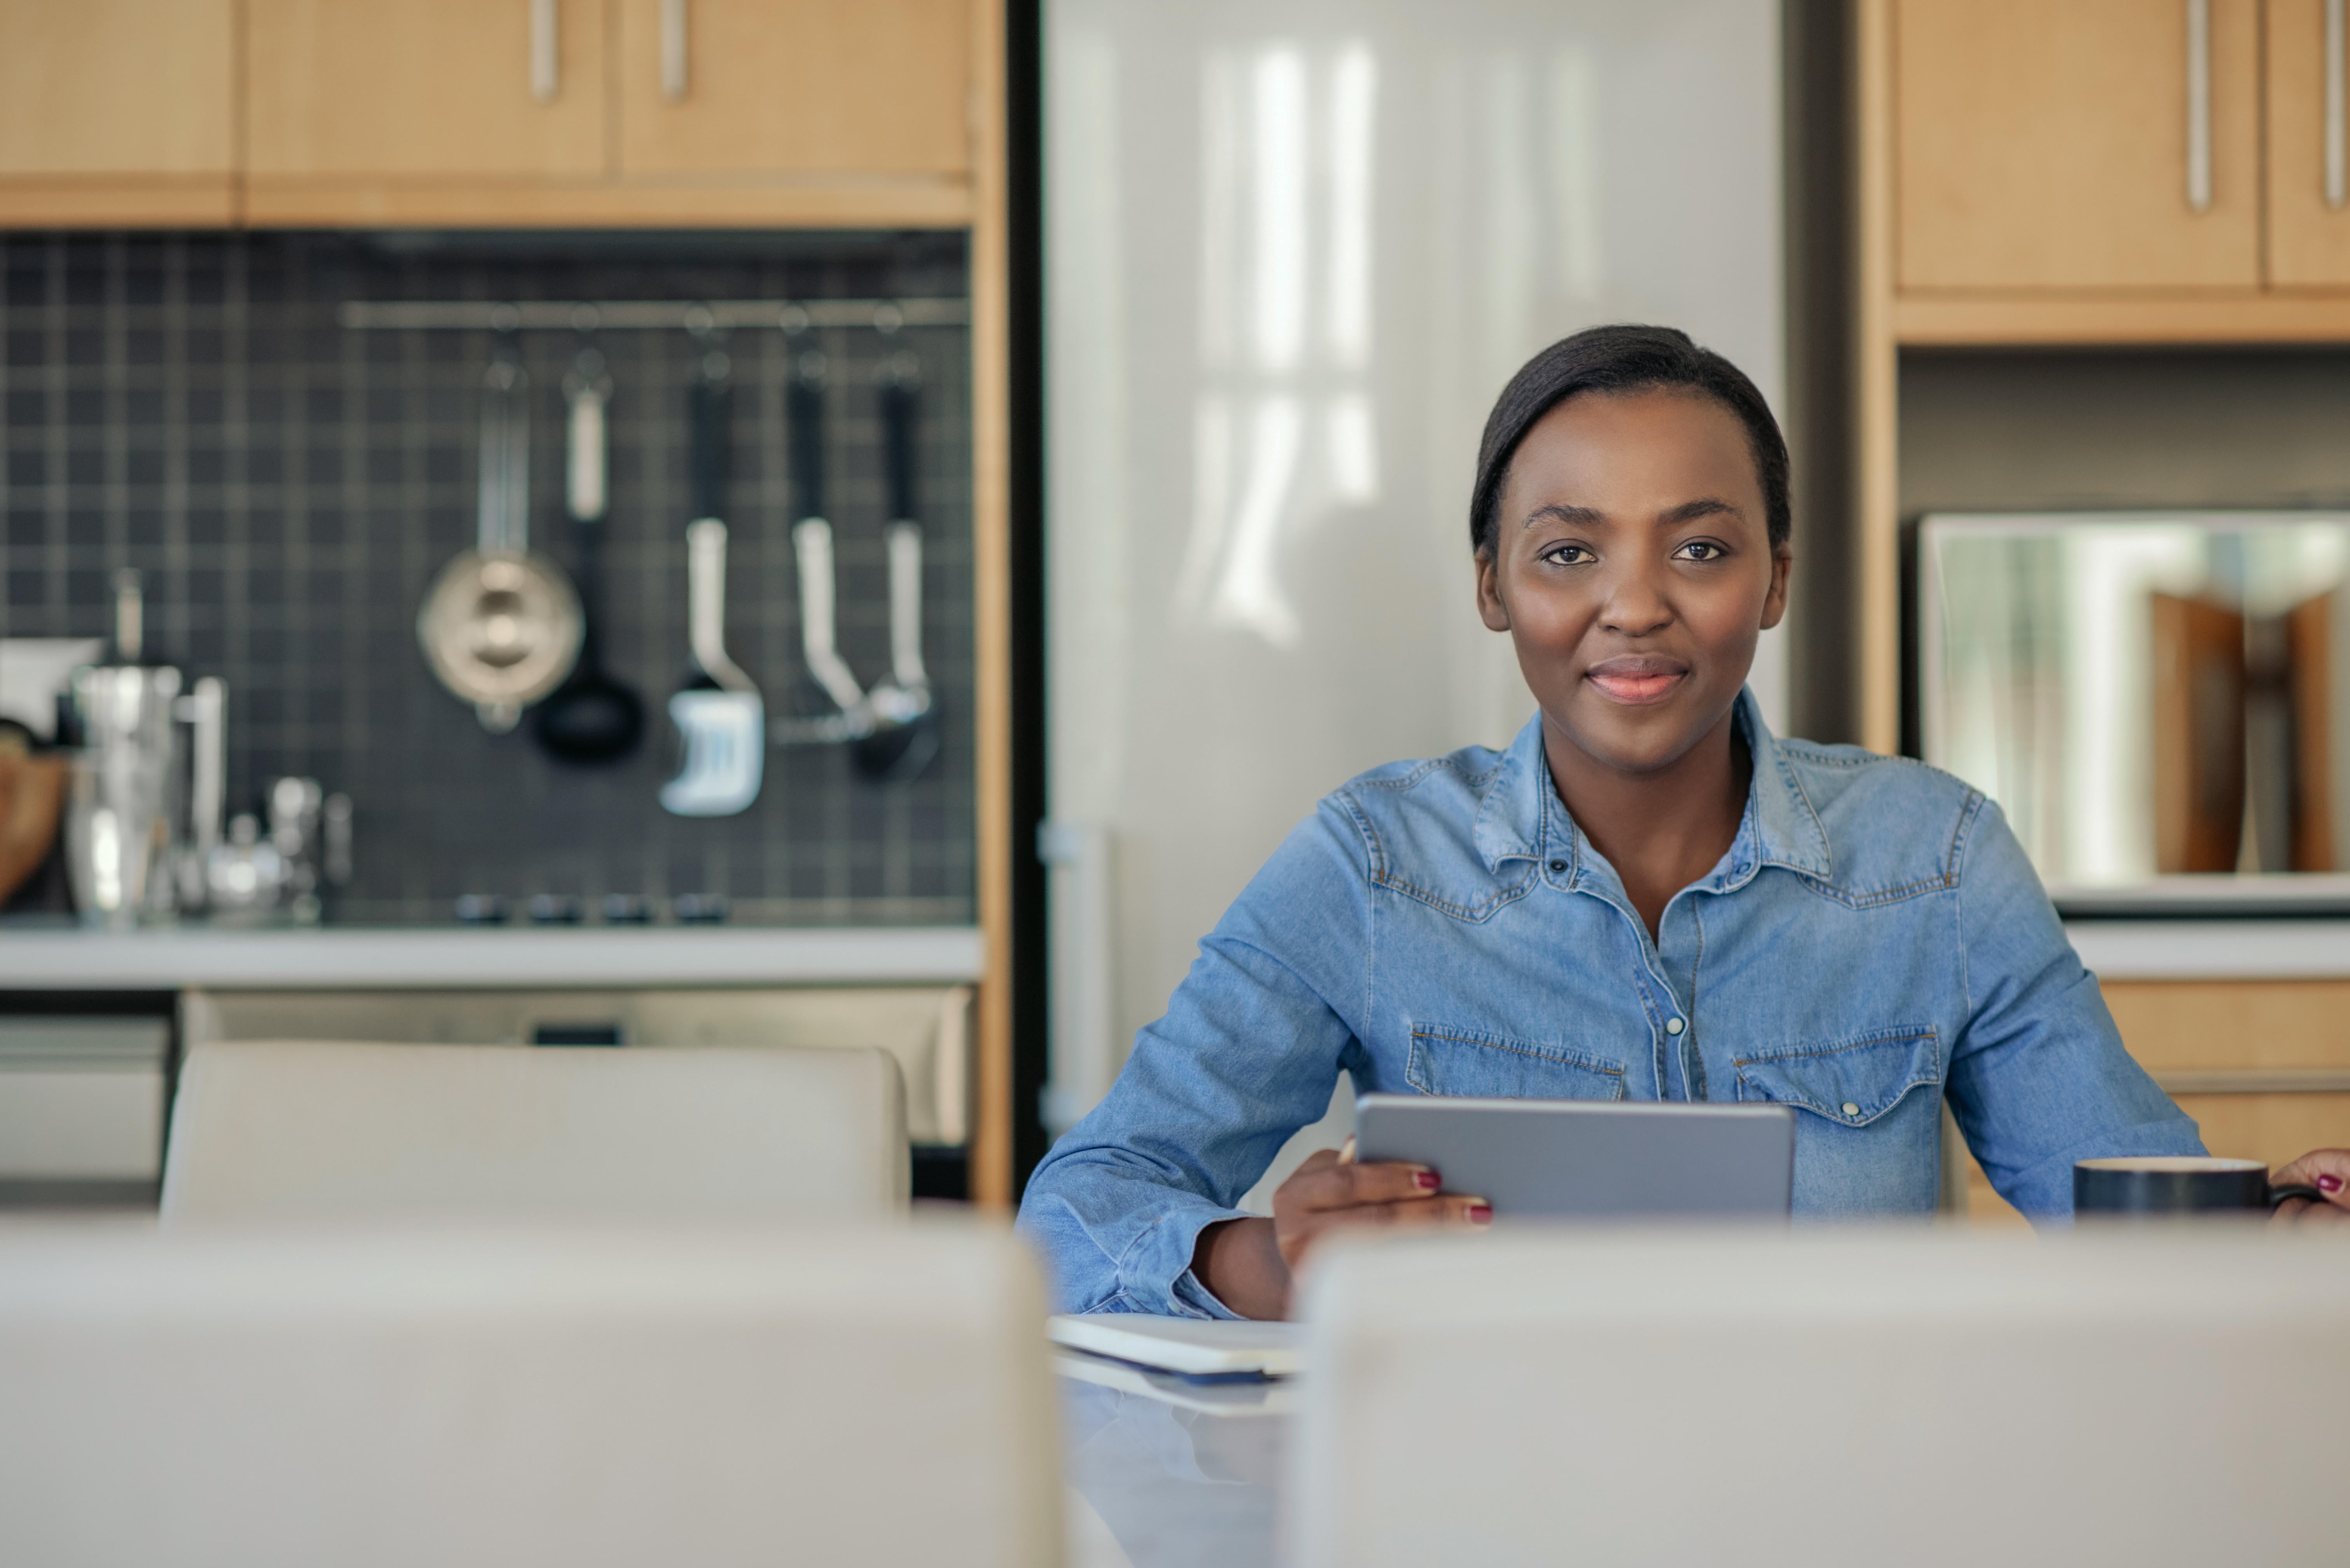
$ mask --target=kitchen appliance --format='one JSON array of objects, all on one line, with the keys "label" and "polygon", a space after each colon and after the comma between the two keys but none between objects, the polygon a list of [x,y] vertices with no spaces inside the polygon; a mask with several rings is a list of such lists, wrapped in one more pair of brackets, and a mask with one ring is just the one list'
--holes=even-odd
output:
[{"label": "kitchen appliance", "polygon": [[0,1189],[16,1202],[54,1200],[152,1206],[160,1176],[172,1028],[170,1018],[126,1012],[120,1015],[24,1012],[0,1016]]},{"label": "kitchen appliance", "polygon": [[266,835],[261,818],[242,813],[230,820],[225,842],[213,848],[205,859],[205,895],[214,918],[231,923],[258,919],[288,919],[297,924],[314,924],[322,917],[324,889],[347,883],[351,877],[353,806],[347,794],[328,794],[315,778],[285,775],[270,782],[265,793]]},{"label": "kitchen appliance", "polygon": [[727,654],[723,637],[727,528],[723,522],[730,368],[726,355],[713,348],[705,352],[690,402],[696,520],[688,525],[689,641],[696,672],[668,704],[682,752],[680,772],[659,794],[661,805],[675,815],[729,816],[747,809],[760,792],[766,742],[764,706],[757,687]]},{"label": "kitchen appliance", "polygon": [[[1505,638],[1487,632],[1475,616],[1463,510],[1479,433],[1494,395],[1528,356],[1571,331],[1611,320],[1669,323],[1732,359],[1785,411],[1781,6],[1769,0],[1451,0],[1444,5],[1335,5],[1304,0],[1052,0],[1044,7],[1045,622],[1052,1128],[1066,1127],[1106,1093],[1138,1028],[1158,1015],[1229,901],[1321,796],[1366,767],[1508,740],[1534,710]],[[1762,637],[1750,682],[1773,726],[1784,733],[1780,631]],[[1334,1123],[1312,1137],[1336,1146],[1353,1099],[1342,1081]]]},{"label": "kitchen appliance", "polygon": [[77,669],[70,678],[69,701],[78,750],[71,756],[66,818],[68,875],[74,903],[86,924],[128,929],[151,908],[161,913],[172,908],[171,877],[152,873],[168,865],[173,844],[172,815],[175,741],[173,705],[181,691],[182,673],[174,667],[144,665],[143,595],[137,572],[122,571],[115,576],[115,662]]},{"label": "kitchen appliance", "polygon": [[2059,906],[2070,913],[2139,913],[2214,909],[2350,909],[2350,513],[2151,511],[1927,515],[1918,530],[1918,708],[1922,754],[1995,799]]},{"label": "kitchen appliance", "polygon": [[107,641],[99,638],[0,639],[0,731],[16,730],[29,742],[46,744],[58,742],[58,711],[75,669],[102,661]]},{"label": "kitchen appliance", "polygon": [[527,375],[511,348],[503,345],[484,376],[476,548],[454,557],[436,578],[419,614],[418,637],[431,668],[447,689],[473,706],[484,728],[499,734],[513,730],[524,708],[554,691],[574,667],[584,632],[583,610],[570,585],[550,562],[529,552],[529,416]]},{"label": "kitchen appliance", "polygon": [[643,705],[637,692],[603,671],[598,639],[601,591],[600,550],[608,510],[606,410],[613,386],[602,354],[591,348],[581,350],[562,386],[567,407],[567,509],[573,524],[583,622],[577,661],[568,678],[535,710],[534,728],[540,743],[552,754],[567,762],[588,764],[617,761],[635,749],[643,730]]}]

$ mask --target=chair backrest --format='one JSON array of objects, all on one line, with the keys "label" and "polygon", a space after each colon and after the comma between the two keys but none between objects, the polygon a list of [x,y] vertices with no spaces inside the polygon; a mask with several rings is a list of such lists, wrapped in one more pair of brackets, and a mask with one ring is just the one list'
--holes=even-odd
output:
[{"label": "chair backrest", "polygon": [[1036,1269],[1006,1230],[923,1221],[892,1226],[428,1233],[340,1229],[0,1228],[0,1554],[16,1564],[162,1563],[249,1568],[535,1568],[797,1563],[1052,1564],[1060,1555],[1061,1481]]},{"label": "chair backrest", "polygon": [[2350,1249],[2334,1241],[2236,1232],[2224,1222],[2198,1234],[1991,1239],[1940,1232],[1487,1236],[1336,1248],[1307,1286],[1308,1365],[1289,1560],[1315,1568],[1449,1562],[1762,1564],[2271,1563],[2340,1562],[2350,1535],[2350,1489],[2340,1484],[2339,1431],[2350,1397]]},{"label": "chair backrest", "polygon": [[902,1086],[896,1063],[886,1052],[710,1047],[660,1050],[263,1042],[203,1044],[190,1049],[181,1071],[165,1162],[162,1205],[166,1218],[280,1216],[714,1217],[891,1213],[906,1207],[910,1171]]}]

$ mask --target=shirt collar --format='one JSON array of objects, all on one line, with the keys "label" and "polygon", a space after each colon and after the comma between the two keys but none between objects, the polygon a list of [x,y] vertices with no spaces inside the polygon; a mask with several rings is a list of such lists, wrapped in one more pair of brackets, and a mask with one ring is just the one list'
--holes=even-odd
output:
[{"label": "shirt collar", "polygon": [[[1736,700],[1736,721],[1747,739],[1753,765],[1748,801],[1731,852],[1730,886],[1744,882],[1762,865],[1778,865],[1825,878],[1831,873],[1832,853],[1825,830],[1784,753],[1762,719],[1750,688]],[[1542,714],[1535,712],[1507,750],[1481,805],[1474,829],[1474,846],[1492,872],[1512,858],[1564,859],[1571,878],[1585,858],[1583,840],[1552,784],[1544,746]]]}]

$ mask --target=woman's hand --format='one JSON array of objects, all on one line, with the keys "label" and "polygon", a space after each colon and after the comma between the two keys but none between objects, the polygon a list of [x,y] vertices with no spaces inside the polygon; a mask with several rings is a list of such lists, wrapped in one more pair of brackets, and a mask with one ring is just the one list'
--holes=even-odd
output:
[{"label": "woman's hand", "polygon": [[1289,1316],[1293,1280],[1311,1249],[1329,1231],[1348,1226],[1481,1227],[1491,1223],[1491,1206],[1476,1196],[1440,1193],[1440,1175],[1425,1166],[1398,1162],[1356,1163],[1351,1136],[1341,1151],[1321,1150],[1311,1156],[1274,1191],[1273,1218],[1222,1221],[1202,1231],[1195,1249],[1192,1270],[1202,1283],[1232,1311],[1250,1318],[1271,1319]]},{"label": "woman's hand", "polygon": [[2273,1172],[2271,1185],[2304,1184],[2314,1186],[2325,1194],[2326,1201],[2317,1203],[2300,1198],[2290,1199],[2278,1207],[2271,1222],[2279,1224],[2336,1223],[2350,1221],[2350,1149],[2333,1148],[2314,1151]]},{"label": "woman's hand", "polygon": [[1357,1163],[1353,1137],[1339,1151],[1322,1150],[1308,1158],[1274,1194],[1274,1220],[1280,1256],[1293,1274],[1301,1267],[1309,1250],[1331,1231],[1350,1226],[1482,1226],[1491,1223],[1492,1209],[1481,1197],[1440,1193],[1441,1177],[1428,1166],[1400,1162]]}]

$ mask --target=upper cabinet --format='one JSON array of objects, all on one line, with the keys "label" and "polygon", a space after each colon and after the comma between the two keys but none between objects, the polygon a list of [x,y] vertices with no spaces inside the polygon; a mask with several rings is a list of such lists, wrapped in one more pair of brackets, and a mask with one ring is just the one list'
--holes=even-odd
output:
[{"label": "upper cabinet", "polygon": [[2269,0],[2266,25],[2267,63],[2266,123],[2271,282],[2283,286],[2350,286],[2350,157],[2345,157],[2345,50],[2343,8],[2325,0]]},{"label": "upper cabinet", "polygon": [[22,225],[215,224],[233,221],[235,208],[235,0],[0,0],[0,223]]},{"label": "upper cabinet", "polygon": [[598,178],[606,168],[605,57],[602,0],[247,0],[246,169],[255,182],[372,180]]},{"label": "upper cabinet", "polygon": [[[2256,287],[2261,280],[2261,21],[2257,0],[1897,0],[1892,21],[1897,286],[1904,291]],[[2304,0],[2314,16],[2323,0]]]},{"label": "upper cabinet", "polygon": [[327,225],[962,225],[974,214],[974,113],[993,63],[975,44],[996,0],[0,0],[0,224],[229,223]]},{"label": "upper cabinet", "polygon": [[614,0],[620,7],[619,164],[623,176],[881,175],[919,180],[965,176],[972,163],[970,0]]}]

